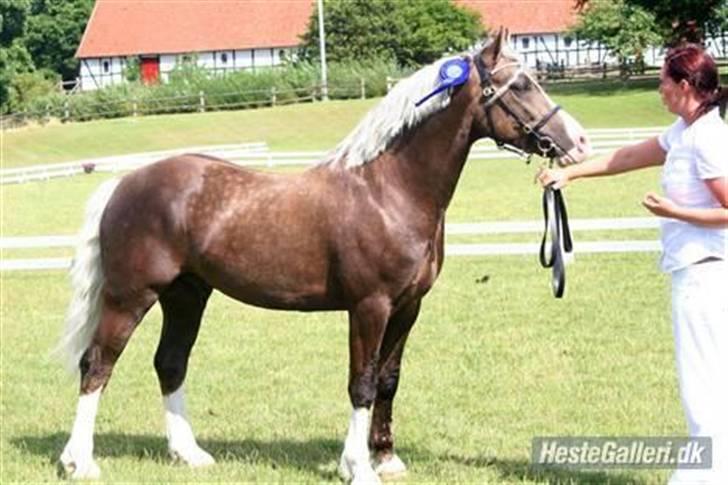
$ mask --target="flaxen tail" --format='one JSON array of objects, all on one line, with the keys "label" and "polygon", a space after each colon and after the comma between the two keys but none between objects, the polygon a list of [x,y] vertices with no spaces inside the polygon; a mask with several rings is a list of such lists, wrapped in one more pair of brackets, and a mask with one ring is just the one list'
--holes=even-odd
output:
[{"label": "flaxen tail", "polygon": [[67,313],[64,332],[55,351],[65,354],[67,368],[71,372],[78,372],[80,359],[87,348],[99,323],[102,303],[101,294],[104,283],[104,277],[101,266],[99,232],[100,222],[105,208],[119,183],[119,179],[113,179],[103,183],[90,198],[87,204],[84,223],[78,236],[75,254],[70,271],[73,294]]}]

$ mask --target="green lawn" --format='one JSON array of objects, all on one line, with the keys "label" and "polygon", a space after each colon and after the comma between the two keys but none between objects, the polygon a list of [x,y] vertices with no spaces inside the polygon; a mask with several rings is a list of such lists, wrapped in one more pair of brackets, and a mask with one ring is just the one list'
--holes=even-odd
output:
[{"label": "green lawn", "polygon": [[[410,468],[409,482],[604,481],[603,475],[578,472],[537,474],[528,467],[531,437],[545,435],[668,435],[684,433],[673,367],[666,278],[655,273],[655,255],[582,255],[570,269],[566,300],[551,298],[547,275],[531,257],[475,258],[448,258],[443,274],[425,304],[408,346],[395,414],[397,446]],[[348,423],[346,319],[341,313],[304,314],[268,311],[246,306],[215,293],[211,301],[192,360],[187,384],[190,416],[202,442],[220,462],[209,470],[194,471],[172,465],[166,457],[159,392],[151,363],[160,328],[160,312],[155,308],[136,332],[104,396],[98,419],[96,454],[106,480],[131,482],[214,481],[331,481]],[[76,385],[47,354],[55,342],[68,298],[66,276],[59,271],[4,274],[2,318],[2,482],[54,480],[54,463],[69,433],[76,402]],[[609,474],[615,483],[656,482],[666,477],[666,471],[625,471]],[[475,283],[488,274],[488,283]]]},{"label": "green lawn", "polygon": [[[529,468],[531,438],[544,435],[683,435],[685,430],[676,387],[669,316],[668,280],[656,270],[657,254],[579,255],[570,267],[566,299],[552,299],[549,273],[539,267],[535,257],[450,257],[421,314],[408,346],[395,414],[397,446],[410,469],[409,482],[484,482],[661,483],[667,471],[575,472],[535,472]],[[166,457],[160,398],[151,360],[160,332],[160,312],[155,307],[135,334],[105,394],[98,418],[96,453],[105,480],[119,482],[223,481],[310,482],[336,481],[335,468],[348,424],[346,318],[342,313],[303,314],[268,311],[242,305],[215,292],[209,305],[187,381],[190,417],[202,443],[218,460],[216,467],[197,471],[172,465]],[[59,334],[70,291],[64,272],[15,272],[0,274],[0,482],[55,481],[55,462],[70,431],[76,402],[76,385],[48,355]],[[372,102],[353,101],[238,112],[169,116],[28,128],[4,134],[3,158],[7,166],[77,159],[89,156],[235,141],[267,141],[273,149],[332,147],[353,125]],[[474,161],[467,165],[447,216],[450,222],[540,219],[540,189],[532,183],[535,168],[516,161]],[[3,236],[73,234],[80,223],[86,198],[107,175],[95,174],[1,188],[1,228]],[[613,90],[588,97],[578,91],[554,96],[589,127],[650,126],[669,123],[653,90]],[[638,203],[645,191],[659,188],[657,170],[605,180],[587,180],[566,189],[571,217],[614,217],[647,215]],[[604,238],[604,234],[576,233],[577,240]],[[653,238],[651,231],[636,231],[623,237]],[[468,238],[464,241],[503,241],[504,236]],[[5,252],[2,257],[34,257],[31,252]],[[539,240],[536,234],[514,236],[511,240]],[[52,250],[42,256],[66,255],[65,250]]]},{"label": "green lawn", "polygon": [[[336,145],[379,99],[305,104],[251,110],[141,117],[65,124],[54,122],[46,126],[32,126],[4,133],[4,146],[2,152],[2,166],[6,168],[19,166],[77,160],[85,158],[191,146],[265,141],[274,150],[326,150]],[[621,88],[615,85],[589,94],[573,87],[554,87],[553,98],[588,128],[609,127],[659,126],[668,124],[672,118],[662,107],[655,87]]]}]

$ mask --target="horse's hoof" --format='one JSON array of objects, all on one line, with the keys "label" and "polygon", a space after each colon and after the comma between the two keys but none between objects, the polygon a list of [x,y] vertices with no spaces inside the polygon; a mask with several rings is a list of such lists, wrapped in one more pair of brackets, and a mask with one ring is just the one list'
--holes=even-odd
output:
[{"label": "horse's hoof", "polygon": [[386,454],[375,459],[374,470],[382,480],[395,480],[400,479],[406,476],[407,470],[405,465],[399,457],[395,454]]},{"label": "horse's hoof", "polygon": [[354,476],[351,482],[352,485],[377,485],[381,484],[381,480],[377,474],[371,466],[366,467],[361,467],[355,471]]},{"label": "horse's hoof", "polygon": [[346,459],[342,453],[337,471],[341,479],[345,482],[351,481],[353,474],[351,467]]},{"label": "horse's hoof", "polygon": [[81,460],[74,459],[65,449],[59,460],[59,469],[61,477],[76,480],[96,480],[100,478],[100,469],[93,459]]},{"label": "horse's hoof", "polygon": [[186,449],[176,449],[170,448],[169,453],[173,460],[183,463],[193,468],[198,468],[210,466],[216,463],[215,462],[214,458],[208,453],[198,446],[190,447]]},{"label": "horse's hoof", "polygon": [[339,465],[338,470],[339,475],[344,482],[349,482],[353,485],[359,485],[380,484],[381,482],[378,476],[367,460],[364,464],[357,465],[353,460],[349,460],[342,454]]}]

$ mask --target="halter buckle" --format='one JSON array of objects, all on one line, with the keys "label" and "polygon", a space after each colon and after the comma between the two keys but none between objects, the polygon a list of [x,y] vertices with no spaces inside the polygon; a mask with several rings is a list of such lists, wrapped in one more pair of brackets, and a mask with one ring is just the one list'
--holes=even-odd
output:
[{"label": "halter buckle", "polygon": [[487,85],[489,86],[485,86],[482,90],[482,93],[485,98],[489,98],[494,95],[496,90],[495,90],[494,86],[490,85]]},{"label": "halter buckle", "polygon": [[547,158],[547,155],[555,146],[552,139],[548,137],[544,136],[539,138],[537,143],[537,147],[542,154],[542,158]]}]

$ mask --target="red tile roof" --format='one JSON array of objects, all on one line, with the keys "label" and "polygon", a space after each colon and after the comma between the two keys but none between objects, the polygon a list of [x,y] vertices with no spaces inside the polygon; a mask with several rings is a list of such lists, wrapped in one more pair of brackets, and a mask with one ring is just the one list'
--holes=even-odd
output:
[{"label": "red tile roof", "polygon": [[305,32],[308,20],[313,8],[313,0],[97,0],[76,55],[81,58],[147,54],[176,53],[255,48],[266,48],[295,46],[300,43],[299,35]]},{"label": "red tile roof", "polygon": [[[315,7],[314,0],[97,0],[76,55],[80,58],[151,54],[197,52],[222,50],[297,46],[300,42],[299,35],[304,33],[309,18]],[[488,28],[508,27],[512,33],[534,33],[557,32],[565,30],[575,18],[574,0],[453,0],[458,4],[480,12],[484,23]]]},{"label": "red tile roof", "polygon": [[467,7],[480,13],[483,24],[491,29],[496,29],[501,26],[507,27],[512,34],[523,34],[561,32],[565,31],[576,19],[575,0],[455,0],[456,4]]}]

